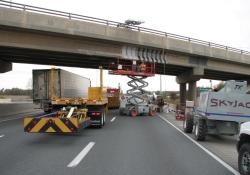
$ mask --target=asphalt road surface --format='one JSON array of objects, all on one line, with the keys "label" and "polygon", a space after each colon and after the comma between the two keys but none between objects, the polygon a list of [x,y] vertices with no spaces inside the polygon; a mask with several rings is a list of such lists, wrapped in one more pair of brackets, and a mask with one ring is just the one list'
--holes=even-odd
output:
[{"label": "asphalt road surface", "polygon": [[[118,115],[117,111],[112,111],[105,126],[101,129],[91,128],[85,129],[78,135],[38,134],[29,134],[23,132],[22,119],[13,120],[0,123],[0,174],[3,175],[53,175],[76,175],[151,175],[155,174],[160,175],[229,175],[233,174],[226,168],[200,148],[169,124],[165,122],[159,117],[139,117],[133,118]],[[72,162],[74,166],[70,166]]]}]

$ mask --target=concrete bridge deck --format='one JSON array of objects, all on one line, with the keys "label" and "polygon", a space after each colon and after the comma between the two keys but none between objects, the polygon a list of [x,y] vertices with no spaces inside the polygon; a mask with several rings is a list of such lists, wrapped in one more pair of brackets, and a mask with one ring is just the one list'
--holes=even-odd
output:
[{"label": "concrete bridge deck", "polygon": [[94,18],[63,12],[14,3],[10,3],[7,1],[0,1],[0,55],[1,65],[12,62],[46,64],[51,64],[92,68],[97,68],[101,63],[106,69],[110,63],[119,59],[122,63],[131,60],[142,60],[157,63],[157,73],[177,76],[194,75],[204,78],[224,80],[229,79],[249,79],[250,75],[250,71],[249,67],[250,61],[250,56],[249,52],[225,46],[190,38],[150,29],[139,27],[118,27],[119,23],[111,21]]}]

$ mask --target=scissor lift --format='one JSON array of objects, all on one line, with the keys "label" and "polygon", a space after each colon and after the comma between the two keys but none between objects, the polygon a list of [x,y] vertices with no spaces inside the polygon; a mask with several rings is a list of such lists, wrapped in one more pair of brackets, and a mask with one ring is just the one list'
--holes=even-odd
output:
[{"label": "scissor lift", "polygon": [[131,79],[127,84],[132,88],[128,90],[127,89],[127,94],[125,97],[121,98],[122,101],[120,107],[120,114],[124,114],[133,116],[134,117],[138,115],[147,115],[154,116],[156,113],[156,107],[154,104],[150,104],[149,101],[148,97],[149,93],[144,89],[148,86],[148,82],[144,81],[147,77],[151,77],[155,75],[155,65],[154,63],[146,64],[145,62],[145,70],[141,70],[139,66],[135,64],[129,65],[122,65],[120,64],[116,65],[112,64],[109,69],[109,74],[116,75],[121,75],[126,76]]}]

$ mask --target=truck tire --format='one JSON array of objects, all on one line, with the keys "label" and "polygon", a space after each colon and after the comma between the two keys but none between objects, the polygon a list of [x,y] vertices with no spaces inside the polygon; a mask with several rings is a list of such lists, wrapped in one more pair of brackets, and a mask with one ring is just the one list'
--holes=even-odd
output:
[{"label": "truck tire", "polygon": [[104,125],[104,113],[102,111],[99,123],[98,128],[102,128]]},{"label": "truck tire", "polygon": [[207,130],[206,125],[206,121],[203,119],[198,119],[198,120],[195,124],[195,129],[194,131],[195,139],[199,141],[204,141],[206,138],[206,132]]},{"label": "truck tire", "polygon": [[243,144],[240,148],[238,156],[238,166],[240,174],[245,175],[249,175],[250,173],[250,143],[247,143]]},{"label": "truck tire", "polygon": [[100,128],[101,128],[105,125],[106,115],[105,107],[101,109],[101,115],[100,124]]},{"label": "truck tire", "polygon": [[103,118],[104,116],[103,121],[103,127],[105,125],[106,119],[106,113],[107,112],[103,111]]},{"label": "truck tire", "polygon": [[122,116],[123,115],[123,111],[120,107],[119,111],[119,115]]},{"label": "truck tire", "polygon": [[103,127],[105,122],[105,117],[104,119],[105,115],[105,111],[106,110],[102,109],[100,111],[100,116],[98,128],[102,128]]},{"label": "truck tire", "polygon": [[183,123],[183,128],[185,133],[192,133],[193,129],[193,123],[194,125],[193,119],[193,115],[192,115],[189,113],[188,112]]}]

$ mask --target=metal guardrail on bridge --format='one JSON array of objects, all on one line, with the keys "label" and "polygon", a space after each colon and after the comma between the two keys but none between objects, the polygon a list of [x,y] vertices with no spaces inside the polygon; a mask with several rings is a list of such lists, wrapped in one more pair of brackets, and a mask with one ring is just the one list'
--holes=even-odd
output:
[{"label": "metal guardrail on bridge", "polygon": [[235,48],[218,44],[201,40],[183,36],[165,32],[157,30],[146,28],[138,26],[127,26],[126,24],[108,20],[92,17],[71,13],[55,10],[28,5],[12,2],[10,1],[0,0],[0,6],[5,7],[7,7],[20,10],[34,12],[44,14],[48,14],[50,15],[62,17],[70,19],[83,21],[96,23],[104,25],[113,26],[113,27],[126,26],[130,29],[134,31],[142,32],[147,33],[163,36],[171,38],[199,44],[215,48],[223,49],[227,51],[230,51],[248,55],[250,55],[250,52]]}]

